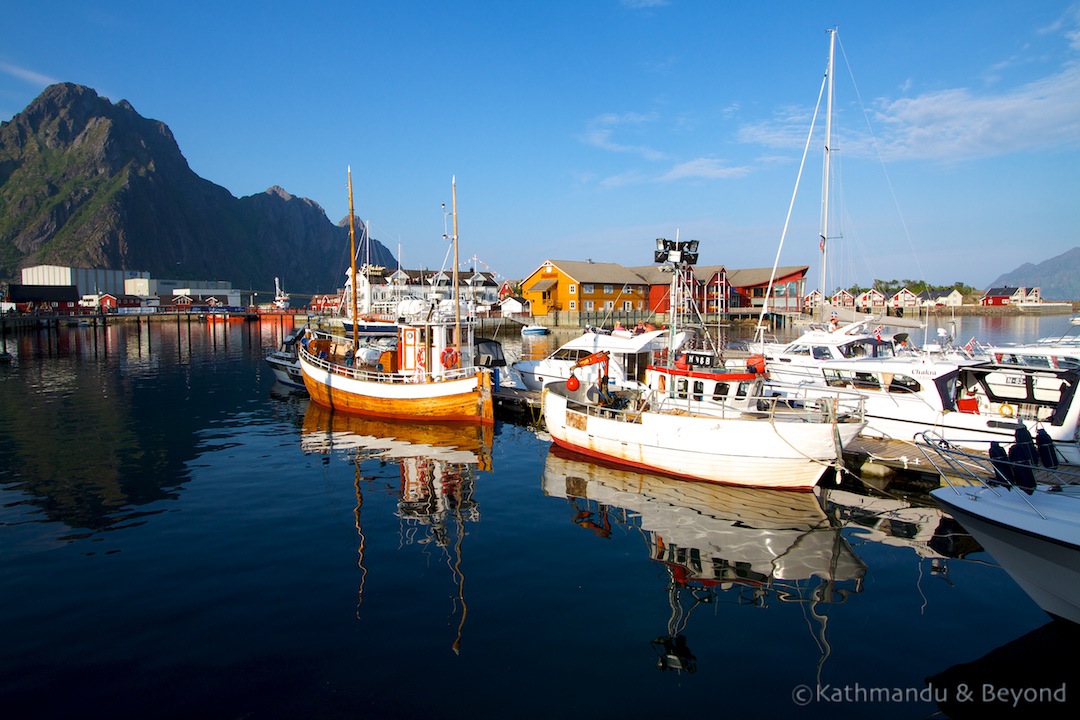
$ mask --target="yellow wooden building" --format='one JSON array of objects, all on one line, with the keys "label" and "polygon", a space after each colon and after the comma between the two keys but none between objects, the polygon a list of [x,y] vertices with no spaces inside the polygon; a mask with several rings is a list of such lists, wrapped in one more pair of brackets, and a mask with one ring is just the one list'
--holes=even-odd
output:
[{"label": "yellow wooden building", "polygon": [[533,316],[547,316],[557,313],[568,321],[583,313],[644,312],[648,310],[648,282],[630,269],[614,263],[601,263],[589,261],[547,260],[521,282],[522,297],[530,303]]}]

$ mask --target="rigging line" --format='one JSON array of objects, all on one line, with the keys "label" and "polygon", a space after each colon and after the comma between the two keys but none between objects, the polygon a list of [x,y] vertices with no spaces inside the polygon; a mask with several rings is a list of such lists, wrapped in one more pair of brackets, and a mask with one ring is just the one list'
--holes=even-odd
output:
[{"label": "rigging line", "polygon": [[872,144],[880,164],[902,227],[921,279],[926,282],[925,275],[912,241],[908,226],[898,202],[893,184],[886,168],[876,136],[871,125],[852,70],[838,32],[837,37],[840,42],[841,52],[851,80],[853,88],[869,132]]},{"label": "rigging line", "polygon": [[[799,170],[781,235],[779,246],[775,257],[770,278],[758,323],[758,333],[764,350],[764,319],[768,309],[780,257],[789,226],[798,189],[807,157],[810,149],[813,132],[828,78],[827,74],[823,78],[817,102],[801,160]],[[823,300],[825,289],[821,288]]]}]

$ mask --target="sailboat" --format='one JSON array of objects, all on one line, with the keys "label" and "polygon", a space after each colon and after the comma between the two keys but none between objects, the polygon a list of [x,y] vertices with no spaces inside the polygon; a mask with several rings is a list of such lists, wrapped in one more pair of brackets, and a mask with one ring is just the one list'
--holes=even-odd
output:
[{"label": "sailboat", "polygon": [[275,296],[272,304],[275,310],[287,310],[290,306],[290,296],[285,292],[280,284],[278,277],[275,277]]},{"label": "sailboat", "polygon": [[[766,368],[772,378],[786,383],[821,382],[821,364],[827,360],[860,357],[893,357],[912,347],[909,333],[898,333],[893,337],[883,330],[887,327],[923,328],[924,324],[916,319],[886,317],[880,314],[860,314],[849,308],[832,306],[826,303],[827,264],[830,241],[830,196],[835,49],[837,30],[829,29],[830,40],[828,62],[822,90],[826,103],[824,136],[821,208],[819,236],[820,263],[820,302],[816,319],[805,333],[790,343],[766,343],[762,337],[757,349],[764,357]],[[764,331],[764,316],[769,304],[763,303],[760,327]],[[771,283],[765,297],[772,297]]]},{"label": "sailboat", "polygon": [[[297,353],[308,393],[314,402],[332,409],[373,417],[428,421],[460,421],[494,424],[491,372],[475,343],[473,313],[463,314],[458,292],[457,261],[458,252],[456,182],[452,180],[454,231],[453,237],[454,261],[452,299],[435,294],[424,300],[404,300],[398,307],[394,335],[372,337],[362,345],[357,331],[348,338],[309,328],[302,339]],[[352,277],[357,276],[351,168],[348,175]],[[357,317],[356,285],[351,290],[352,317]]]}]

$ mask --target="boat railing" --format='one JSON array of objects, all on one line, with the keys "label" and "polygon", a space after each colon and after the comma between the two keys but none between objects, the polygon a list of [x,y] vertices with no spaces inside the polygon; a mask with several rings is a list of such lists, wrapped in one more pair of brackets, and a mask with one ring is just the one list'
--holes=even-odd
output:
[{"label": "boat railing", "polygon": [[864,418],[865,398],[858,393],[829,390],[825,388],[793,388],[787,395],[757,393],[734,398],[730,397],[714,398],[706,394],[683,393],[672,390],[662,391],[652,388],[633,391],[616,391],[603,396],[592,387],[593,395],[567,394],[567,407],[582,413],[600,417],[617,418],[634,423],[640,422],[642,413],[652,411],[721,418],[752,417],[784,422],[826,423],[862,422]]},{"label": "boat railing", "polygon": [[[1031,448],[1036,454],[1011,452],[1003,457],[959,447],[931,429],[915,435],[915,445],[946,484],[959,495],[965,487],[983,488],[996,495],[1014,491],[1025,500],[1039,486],[1050,487],[1052,492],[1070,486],[1080,489],[1080,467],[1061,463],[1044,456],[1040,459],[1037,455],[1037,448]],[[1033,511],[1042,515],[1028,500]]]},{"label": "boat railing", "polygon": [[473,366],[457,367],[433,371],[429,370],[418,370],[408,373],[398,373],[374,370],[364,366],[350,366],[314,355],[305,346],[301,345],[299,351],[307,362],[325,371],[352,379],[363,381],[396,384],[410,384],[458,380],[474,377],[486,368]]}]

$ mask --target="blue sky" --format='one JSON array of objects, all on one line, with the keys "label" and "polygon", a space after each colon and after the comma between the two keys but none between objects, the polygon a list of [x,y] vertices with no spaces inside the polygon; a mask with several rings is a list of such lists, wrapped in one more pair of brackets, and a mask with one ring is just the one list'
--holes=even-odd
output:
[{"label": "blue sky", "polygon": [[[828,55],[828,28],[838,27],[833,194],[835,239],[830,242],[830,286],[899,278],[986,286],[1004,272],[1059,255],[1080,243],[1080,3],[1000,0],[877,2],[727,2],[719,0],[552,0],[548,2],[246,2],[65,2],[9,3],[0,33],[0,119],[9,120],[52,82],[78,82],[169,126],[194,172],[241,197],[278,185],[320,204],[334,223],[347,215],[346,168],[352,166],[356,212],[407,267],[443,267],[445,254],[443,202],[449,209],[451,176],[457,179],[460,253],[505,278],[520,279],[549,258],[649,265],[655,237],[699,239],[702,263],[738,268],[771,266],[777,254]],[[823,122],[819,119],[780,257],[782,265],[810,265],[811,288],[818,278]]]}]

